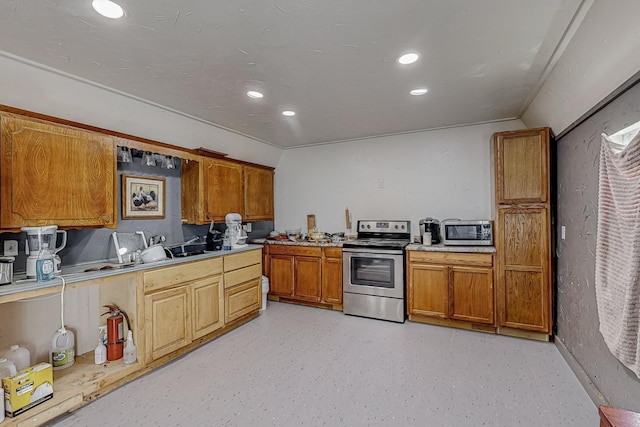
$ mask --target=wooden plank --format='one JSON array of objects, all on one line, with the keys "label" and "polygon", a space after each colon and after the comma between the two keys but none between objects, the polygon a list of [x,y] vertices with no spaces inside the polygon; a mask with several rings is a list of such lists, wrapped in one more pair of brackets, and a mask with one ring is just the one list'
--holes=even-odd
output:
[{"label": "wooden plank", "polygon": [[600,427],[640,427],[640,414],[638,413],[618,408],[607,406],[600,406],[599,409],[601,420]]}]

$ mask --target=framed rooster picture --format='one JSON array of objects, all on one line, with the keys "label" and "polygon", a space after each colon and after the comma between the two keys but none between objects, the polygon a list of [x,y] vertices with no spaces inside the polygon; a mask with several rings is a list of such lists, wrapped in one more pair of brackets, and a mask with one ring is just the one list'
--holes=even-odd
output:
[{"label": "framed rooster picture", "polygon": [[160,219],[165,218],[165,178],[138,176],[122,174],[122,219]]}]

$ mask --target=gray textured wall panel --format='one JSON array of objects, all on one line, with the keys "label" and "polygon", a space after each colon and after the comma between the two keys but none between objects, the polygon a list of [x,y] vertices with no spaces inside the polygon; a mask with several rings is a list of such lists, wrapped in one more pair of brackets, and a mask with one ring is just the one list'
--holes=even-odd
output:
[{"label": "gray textured wall panel", "polygon": [[608,350],[599,331],[599,324],[594,283],[598,195],[598,170],[601,133],[611,134],[640,120],[640,85],[636,85],[562,138],[557,143],[557,235],[560,236],[560,226],[566,226],[566,240],[557,240],[557,335],[610,404],[640,412],[640,380],[617,360]]}]

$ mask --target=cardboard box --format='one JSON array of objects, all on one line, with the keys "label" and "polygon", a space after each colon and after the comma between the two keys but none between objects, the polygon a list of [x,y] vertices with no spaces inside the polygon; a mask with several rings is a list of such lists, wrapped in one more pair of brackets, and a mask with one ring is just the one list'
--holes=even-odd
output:
[{"label": "cardboard box", "polygon": [[48,363],[40,363],[23,370],[10,377],[6,377],[2,379],[2,384],[4,391],[5,412],[7,416],[14,417],[43,402],[53,397],[53,374],[52,365]]}]

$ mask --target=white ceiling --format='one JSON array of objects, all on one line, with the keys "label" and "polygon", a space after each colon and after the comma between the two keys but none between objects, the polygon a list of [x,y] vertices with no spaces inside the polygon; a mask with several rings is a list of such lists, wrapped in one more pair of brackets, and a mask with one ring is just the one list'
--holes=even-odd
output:
[{"label": "white ceiling", "polygon": [[[558,50],[583,0],[214,0],[119,0],[127,13],[123,19],[111,20],[98,15],[91,7],[91,0],[4,0],[0,2],[0,54],[26,60],[283,148],[521,117],[558,55]],[[422,57],[416,64],[401,66],[395,60],[405,51],[418,51]],[[246,91],[254,89],[266,94],[260,101],[246,97]],[[429,93],[418,97],[407,94],[415,87],[428,87]],[[285,108],[298,112],[292,119],[280,115]]]}]

